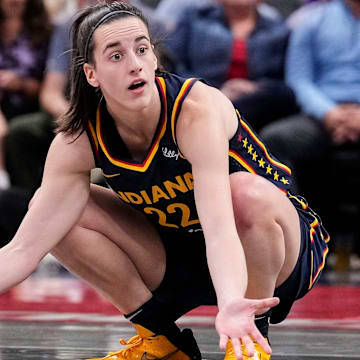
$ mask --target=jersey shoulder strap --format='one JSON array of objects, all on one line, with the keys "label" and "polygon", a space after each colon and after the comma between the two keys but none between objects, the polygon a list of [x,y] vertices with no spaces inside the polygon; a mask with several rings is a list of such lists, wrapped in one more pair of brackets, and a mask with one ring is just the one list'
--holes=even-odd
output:
[{"label": "jersey shoulder strap", "polygon": [[174,74],[167,73],[162,77],[158,77],[164,84],[167,104],[168,114],[168,118],[170,125],[172,136],[174,143],[177,144],[176,137],[176,126],[177,122],[183,103],[191,90],[195,83],[202,79],[194,78],[184,78]]}]

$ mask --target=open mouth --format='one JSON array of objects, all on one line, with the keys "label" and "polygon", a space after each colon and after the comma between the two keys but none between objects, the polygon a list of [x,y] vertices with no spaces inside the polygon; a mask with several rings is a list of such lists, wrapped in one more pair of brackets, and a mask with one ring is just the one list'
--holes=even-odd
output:
[{"label": "open mouth", "polygon": [[129,85],[129,90],[134,90],[142,87],[146,84],[144,83],[146,82],[140,81],[138,82],[137,82],[133,84],[130,87]]}]

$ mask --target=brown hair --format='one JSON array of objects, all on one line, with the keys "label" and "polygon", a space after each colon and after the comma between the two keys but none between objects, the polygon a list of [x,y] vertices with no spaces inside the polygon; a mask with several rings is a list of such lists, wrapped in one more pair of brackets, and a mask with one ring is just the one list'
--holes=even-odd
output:
[{"label": "brown hair", "polygon": [[109,3],[103,2],[99,4],[85,8],[78,15],[72,26],[72,50],[70,76],[70,106],[68,112],[59,120],[57,132],[66,132],[72,134],[84,131],[88,125],[89,115],[95,112],[98,104],[102,95],[100,90],[93,87],[88,83],[82,66],[87,62],[93,65],[94,59],[93,60],[94,43],[93,34],[98,27],[121,18],[132,16],[139,18],[146,26],[149,29],[147,20],[139,9],[126,3],[117,1]]}]

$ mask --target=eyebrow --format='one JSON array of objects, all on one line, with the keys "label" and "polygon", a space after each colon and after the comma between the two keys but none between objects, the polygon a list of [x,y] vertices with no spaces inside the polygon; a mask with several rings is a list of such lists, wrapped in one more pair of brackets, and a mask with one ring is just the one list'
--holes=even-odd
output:
[{"label": "eyebrow", "polygon": [[[121,46],[121,42],[119,41],[115,41],[106,45],[103,51],[103,54],[109,49],[114,47]],[[147,36],[143,35],[141,36],[140,36],[135,39],[135,43],[137,43],[145,39],[146,40],[149,42],[150,42],[150,40]]]}]

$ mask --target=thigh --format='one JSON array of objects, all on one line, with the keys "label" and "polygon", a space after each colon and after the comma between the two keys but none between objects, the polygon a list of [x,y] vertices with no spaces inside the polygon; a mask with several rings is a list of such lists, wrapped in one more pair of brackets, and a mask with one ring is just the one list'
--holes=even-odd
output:
[{"label": "thigh", "polygon": [[[78,222],[65,239],[61,241],[55,250],[57,253],[61,247],[62,258],[67,255],[73,257],[78,257],[77,261],[82,262],[82,258],[93,259],[101,258],[102,263],[116,263],[121,254],[126,254],[145,282],[150,288],[161,282],[165,268],[165,252],[162,242],[156,229],[146,218],[143,214],[131,208],[120,200],[112,190],[96,185],[91,185],[90,196],[88,203]],[[118,271],[122,271],[119,265]]]}]

